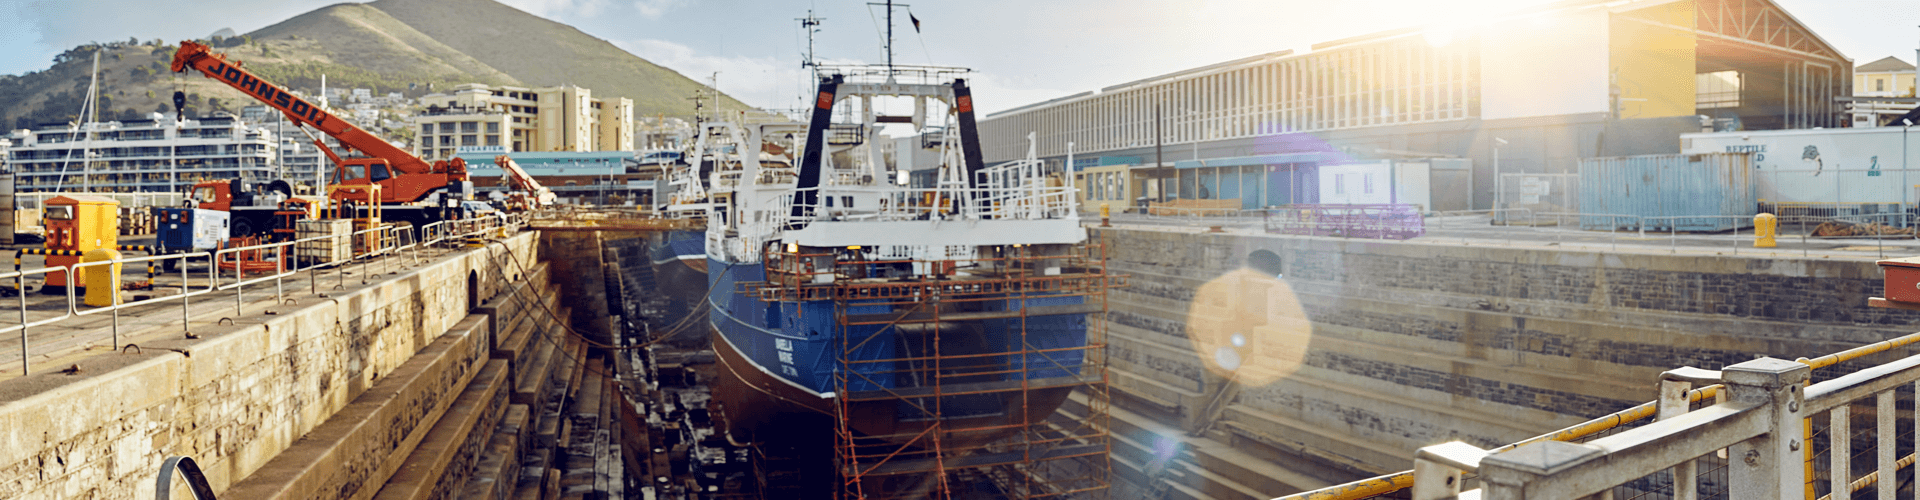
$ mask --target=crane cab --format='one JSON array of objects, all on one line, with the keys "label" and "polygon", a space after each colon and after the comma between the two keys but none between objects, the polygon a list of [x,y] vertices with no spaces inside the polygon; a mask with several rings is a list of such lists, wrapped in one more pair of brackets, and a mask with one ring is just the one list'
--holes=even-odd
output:
[{"label": "crane cab", "polygon": [[331,184],[336,185],[358,185],[379,184],[394,178],[391,168],[386,160],[374,158],[354,158],[342,160],[338,163]]}]

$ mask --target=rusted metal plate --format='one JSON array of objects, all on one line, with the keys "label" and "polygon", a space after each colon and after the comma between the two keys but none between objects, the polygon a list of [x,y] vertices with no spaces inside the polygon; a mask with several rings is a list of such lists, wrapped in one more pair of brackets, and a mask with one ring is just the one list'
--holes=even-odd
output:
[{"label": "rusted metal plate", "polygon": [[1882,260],[1877,262],[1884,272],[1884,298],[1889,301],[1916,304],[1920,304],[1920,256],[1907,258]]}]

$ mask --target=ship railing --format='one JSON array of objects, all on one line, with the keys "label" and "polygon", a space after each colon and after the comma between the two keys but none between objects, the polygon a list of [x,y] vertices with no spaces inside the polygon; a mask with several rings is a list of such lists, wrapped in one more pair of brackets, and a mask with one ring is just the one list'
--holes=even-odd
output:
[{"label": "ship railing", "polygon": [[[832,188],[807,188],[783,195],[777,203],[776,216],[781,227],[793,227],[817,220],[849,221],[872,220],[1018,220],[1066,219],[1078,215],[1074,188],[1059,186],[1025,186],[1002,189],[918,188],[888,189],[877,207],[827,206],[825,199]],[[815,203],[798,203],[806,192],[821,193]],[[794,215],[794,207],[800,207],[799,215]]]},{"label": "ship railing", "polygon": [[[1092,264],[1094,248],[1083,246],[1067,253],[1055,255],[1016,254],[1011,256],[947,260],[923,259],[878,259],[838,260],[839,252],[801,251],[777,251],[766,253],[767,281],[743,286],[764,301],[857,300],[872,302],[908,304],[937,297],[949,301],[970,297],[989,297],[1010,294],[1033,293],[1056,297],[1090,294],[1126,285],[1126,277],[1106,274]],[[902,268],[911,269],[913,276],[956,276],[952,279],[916,279],[865,281],[869,278],[884,278],[889,274],[884,269]]]},{"label": "ship railing", "polygon": [[725,170],[715,173],[714,184],[716,188],[732,188],[738,186],[741,177],[743,176],[743,172],[738,170]]},{"label": "ship railing", "polygon": [[817,65],[815,71],[816,76],[821,77],[836,75],[843,76],[843,83],[874,84],[890,83],[924,85],[948,85],[955,79],[963,77],[971,73],[969,68],[917,65]]}]

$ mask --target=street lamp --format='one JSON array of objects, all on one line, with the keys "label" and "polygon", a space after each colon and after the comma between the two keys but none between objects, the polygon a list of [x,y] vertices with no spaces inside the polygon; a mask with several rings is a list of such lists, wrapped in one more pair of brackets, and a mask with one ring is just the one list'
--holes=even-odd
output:
[{"label": "street lamp", "polygon": [[91,173],[93,164],[100,155],[98,151],[94,151],[88,150],[85,155],[85,160],[83,163],[83,187],[82,192],[91,192]]},{"label": "street lamp", "polygon": [[1494,209],[1493,215],[1497,218],[1498,210],[1502,208],[1504,200],[1503,178],[1500,166],[1500,146],[1508,144],[1508,141],[1498,137],[1494,137],[1493,157],[1496,185],[1496,191],[1493,209]]}]

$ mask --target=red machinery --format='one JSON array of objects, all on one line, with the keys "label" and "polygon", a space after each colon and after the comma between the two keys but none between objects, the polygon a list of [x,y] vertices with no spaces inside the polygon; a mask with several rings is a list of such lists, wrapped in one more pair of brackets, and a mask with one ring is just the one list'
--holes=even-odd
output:
[{"label": "red machinery", "polygon": [[556,196],[518,165],[507,155],[498,155],[495,163],[500,166],[505,173],[511,190],[508,195],[508,209],[527,211],[544,208],[554,203]]},{"label": "red machinery", "polygon": [[[337,167],[330,184],[338,186],[379,184],[380,202],[387,207],[388,220],[409,221],[417,226],[441,219],[462,201],[470,198],[473,191],[465,162],[458,158],[430,163],[241,68],[242,63],[211,52],[208,46],[184,40],[172,61],[171,70],[181,73],[190,68],[241,91],[278,110],[297,125],[316,129],[336,139],[346,149],[363,153],[365,157],[343,158],[320,139],[313,140]],[[353,196],[351,191],[335,190],[333,197]]]}]

